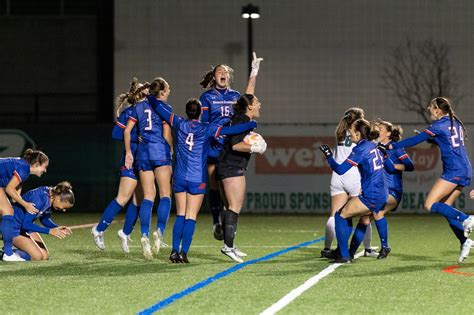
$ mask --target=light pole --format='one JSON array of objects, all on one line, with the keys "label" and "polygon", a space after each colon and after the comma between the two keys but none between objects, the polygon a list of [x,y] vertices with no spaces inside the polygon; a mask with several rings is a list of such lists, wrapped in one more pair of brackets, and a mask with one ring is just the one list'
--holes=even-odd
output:
[{"label": "light pole", "polygon": [[248,68],[249,74],[250,76],[252,58],[253,48],[253,31],[252,20],[260,18],[259,7],[251,4],[245,5],[247,6],[242,7],[242,18],[247,19],[248,33],[247,40],[248,38]]}]

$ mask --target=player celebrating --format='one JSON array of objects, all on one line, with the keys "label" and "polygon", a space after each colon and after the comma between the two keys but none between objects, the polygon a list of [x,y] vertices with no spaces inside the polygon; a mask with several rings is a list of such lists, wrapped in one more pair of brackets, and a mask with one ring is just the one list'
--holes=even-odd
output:
[{"label": "player celebrating", "polygon": [[186,104],[186,113],[188,120],[169,111],[170,106],[152,97],[148,97],[156,112],[177,132],[176,145],[176,164],[173,179],[173,188],[175,195],[177,210],[177,215],[173,230],[173,245],[170,260],[174,263],[184,262],[189,263],[187,256],[194,234],[197,216],[203,200],[206,189],[207,173],[207,159],[210,142],[210,138],[216,139],[221,135],[235,134],[250,130],[256,127],[256,122],[252,121],[246,124],[242,124],[232,127],[223,127],[214,123],[208,123],[199,121],[201,113],[201,103],[196,99],[189,100]]},{"label": "player celebrating", "polygon": [[430,113],[433,123],[421,133],[415,136],[408,138],[397,143],[392,143],[388,145],[388,149],[398,149],[413,146],[425,141],[430,140],[437,145],[440,149],[443,166],[443,172],[441,176],[434,184],[427,196],[424,205],[424,209],[431,213],[438,213],[442,215],[447,219],[455,234],[461,243],[461,250],[459,262],[464,262],[469,254],[472,242],[468,237],[474,227],[474,217],[466,214],[456,209],[451,206],[461,193],[464,187],[470,185],[472,173],[472,168],[464,144],[464,139],[465,129],[463,124],[455,114],[449,99],[442,97],[438,97],[430,101],[427,107]]},{"label": "player celebrating", "polygon": [[12,249],[13,235],[14,211],[9,200],[9,197],[31,214],[36,214],[38,210],[33,203],[25,201],[21,196],[21,184],[28,178],[30,174],[40,177],[45,173],[49,164],[49,159],[43,152],[31,149],[27,149],[24,153],[23,158],[0,158],[0,209],[2,216],[2,231],[4,246],[4,250],[3,261],[22,261],[23,259],[13,253]]},{"label": "player celebrating", "polygon": [[340,256],[335,259],[334,263],[350,263],[351,259],[348,247],[348,242],[351,230],[349,226],[348,219],[361,215],[367,215],[373,212],[378,212],[384,208],[388,195],[387,189],[384,177],[383,164],[383,158],[377,148],[377,144],[372,141],[379,136],[378,130],[372,130],[369,122],[363,119],[359,119],[354,122],[349,130],[351,136],[351,140],[356,144],[348,158],[341,165],[334,160],[332,152],[328,145],[322,145],[320,148],[326,157],[330,166],[336,173],[340,175],[345,173],[354,166],[358,167],[361,177],[361,183],[362,191],[358,198],[350,198],[346,204],[340,210],[335,212],[335,226]]}]

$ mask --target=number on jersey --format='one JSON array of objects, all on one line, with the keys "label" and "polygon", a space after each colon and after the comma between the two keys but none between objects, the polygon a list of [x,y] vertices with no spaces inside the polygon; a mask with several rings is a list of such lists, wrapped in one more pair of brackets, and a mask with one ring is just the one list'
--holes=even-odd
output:
[{"label": "number on jersey", "polygon": [[372,159],[374,170],[378,170],[382,168],[383,166],[383,159],[381,155],[380,156],[380,152],[378,149],[374,149],[369,152],[372,153],[376,156]]},{"label": "number on jersey", "polygon": [[451,142],[454,148],[455,147],[459,147],[460,145],[464,146],[464,137],[463,128],[460,126],[458,126],[458,131],[454,125],[452,128],[450,126],[449,128],[451,132]]},{"label": "number on jersey", "polygon": [[192,149],[194,145],[194,140],[193,142],[194,135],[193,133],[189,133],[187,137],[186,138],[185,142],[188,146],[188,150],[191,151],[192,151]]},{"label": "number on jersey", "polygon": [[222,106],[221,109],[221,115],[222,117],[226,117],[230,116],[230,110],[229,106]]},{"label": "number on jersey", "polygon": [[143,111],[147,114],[146,123],[147,121],[147,126],[143,129],[146,130],[152,130],[152,116],[151,116],[152,114],[150,109],[146,109]]}]

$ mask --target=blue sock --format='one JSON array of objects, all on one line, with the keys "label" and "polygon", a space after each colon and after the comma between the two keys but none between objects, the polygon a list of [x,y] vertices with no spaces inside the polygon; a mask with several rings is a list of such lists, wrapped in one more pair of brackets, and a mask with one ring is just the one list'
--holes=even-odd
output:
[{"label": "blue sock", "polygon": [[2,218],[2,231],[4,247],[4,253],[10,257],[13,253],[12,249],[13,241],[13,234],[14,216],[12,215],[3,215]]},{"label": "blue sock", "polygon": [[186,219],[184,223],[183,234],[182,246],[181,251],[187,254],[191,245],[193,237],[195,230],[196,221],[192,219]]},{"label": "blue sock", "polygon": [[123,225],[123,230],[124,234],[129,235],[130,235],[135,225],[138,218],[138,206],[133,204],[133,202],[130,202],[126,212],[124,226]]},{"label": "blue sock", "polygon": [[139,213],[141,230],[142,236],[149,236],[149,232],[151,223],[151,216],[153,205],[153,201],[145,199],[144,199],[140,207]]},{"label": "blue sock", "polygon": [[367,225],[361,224],[363,223],[358,223],[355,230],[353,235],[352,238],[349,250],[350,255],[353,256],[364,239],[367,228]]},{"label": "blue sock", "polygon": [[181,240],[182,239],[183,231],[185,220],[185,216],[177,215],[176,218],[173,228],[172,235],[173,233],[172,240],[172,250],[179,252]]},{"label": "blue sock", "polygon": [[460,241],[461,245],[465,242],[467,238],[464,235],[464,228],[462,224],[459,220],[455,220],[448,218],[446,218],[449,223],[450,226],[455,235],[458,239]]},{"label": "blue sock", "polygon": [[170,197],[164,197],[162,198],[161,198],[157,208],[157,216],[158,218],[157,223],[157,227],[161,232],[163,236],[165,231],[165,230],[169,217],[171,206],[171,201]]},{"label": "blue sock", "polygon": [[19,256],[27,261],[31,261],[31,256],[27,253],[26,252],[19,249],[17,249],[16,252]]},{"label": "blue sock", "polygon": [[106,208],[97,226],[97,231],[101,232],[106,230],[113,220],[114,218],[117,214],[123,207],[114,199],[113,199]]},{"label": "blue sock", "polygon": [[338,243],[339,250],[342,257],[345,258],[349,259],[350,257],[348,249],[348,243],[350,234],[349,230],[348,221],[340,216],[339,212],[335,212],[335,222],[336,236]]},{"label": "blue sock", "polygon": [[442,215],[447,218],[458,220],[462,222],[466,220],[469,216],[462,212],[448,205],[443,203],[438,202],[433,204],[430,210],[430,212],[434,213],[438,213]]},{"label": "blue sock", "polygon": [[385,217],[382,218],[378,220],[375,220],[375,223],[378,231],[379,237],[381,241],[381,246],[384,247],[388,247],[388,225],[386,220]]},{"label": "blue sock", "polygon": [[215,224],[219,223],[219,217],[222,210],[222,205],[220,191],[214,189],[210,189],[209,192],[209,203],[211,210],[213,220],[213,224]]}]

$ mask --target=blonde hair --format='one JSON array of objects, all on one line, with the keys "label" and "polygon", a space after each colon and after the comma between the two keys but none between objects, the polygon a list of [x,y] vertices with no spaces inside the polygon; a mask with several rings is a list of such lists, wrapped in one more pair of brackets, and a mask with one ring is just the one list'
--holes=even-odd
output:
[{"label": "blonde hair", "polygon": [[146,90],[151,86],[148,82],[143,83],[139,83],[138,79],[135,76],[130,83],[130,88],[128,92],[119,95],[116,100],[116,117],[118,117],[123,110],[126,102],[130,105],[135,105],[138,101],[146,96],[147,92]]}]

